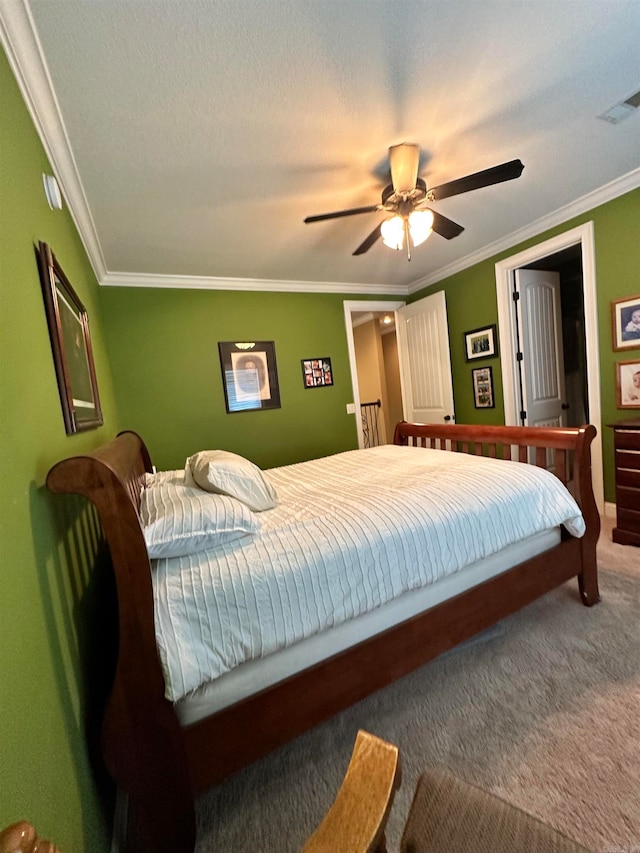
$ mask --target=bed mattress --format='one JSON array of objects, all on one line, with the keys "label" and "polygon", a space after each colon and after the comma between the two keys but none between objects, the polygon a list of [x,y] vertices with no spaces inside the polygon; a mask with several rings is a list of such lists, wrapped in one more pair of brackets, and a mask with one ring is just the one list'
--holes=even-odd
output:
[{"label": "bed mattress", "polygon": [[262,526],[259,535],[193,555],[154,561],[153,575],[157,642],[165,678],[167,697],[175,702],[253,660],[264,660],[309,638],[324,635],[321,647],[334,629],[397,600],[399,605],[406,593],[428,587],[510,547],[563,524],[576,537],[584,533],[584,522],[575,500],[552,473],[525,464],[432,450],[391,445],[362,451],[353,451],[265,472],[280,496],[278,506],[261,514]]}]

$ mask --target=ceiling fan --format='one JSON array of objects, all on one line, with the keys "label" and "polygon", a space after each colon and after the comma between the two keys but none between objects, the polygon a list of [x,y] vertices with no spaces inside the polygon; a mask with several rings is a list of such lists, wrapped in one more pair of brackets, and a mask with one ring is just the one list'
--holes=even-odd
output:
[{"label": "ceiling fan", "polygon": [[427,188],[426,182],[418,176],[420,149],[416,143],[402,143],[388,148],[392,183],[384,188],[380,204],[305,217],[304,223],[309,223],[378,211],[382,211],[390,215],[369,234],[352,255],[361,255],[368,251],[381,236],[386,246],[399,250],[406,244],[408,260],[411,260],[410,247],[420,245],[433,231],[448,240],[459,235],[465,228],[427,207],[426,204],[487,186],[518,178],[524,169],[522,162],[517,159],[496,166],[432,188]]}]

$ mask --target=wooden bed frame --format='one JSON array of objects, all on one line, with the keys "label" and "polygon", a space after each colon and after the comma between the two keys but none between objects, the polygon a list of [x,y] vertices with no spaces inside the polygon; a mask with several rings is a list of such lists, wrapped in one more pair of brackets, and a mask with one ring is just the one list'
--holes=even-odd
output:
[{"label": "wooden bed frame", "polygon": [[599,600],[595,549],[601,525],[591,485],[590,445],[597,431],[591,425],[575,429],[453,425],[443,424],[418,425],[401,422],[397,427],[393,442],[528,461],[546,467],[548,448],[555,451],[555,473],[569,488],[581,507],[588,530],[581,540],[563,532],[562,541],[556,547],[367,640],[188,727],[181,728],[171,703],[164,696],[164,682],[156,647],[150,563],[138,514],[143,477],[152,467],[148,451],[139,435],[128,431],[92,453],[63,460],[50,469],[46,483],[51,492],[84,494],[96,507],[110,549],[118,596],[119,648],[113,686],[103,719],[102,746],[105,763],[120,789],[127,794],[136,832],[135,853],[192,853],[195,842],[194,798],[232,773],[512,613],[576,575],[583,603],[590,606]]}]

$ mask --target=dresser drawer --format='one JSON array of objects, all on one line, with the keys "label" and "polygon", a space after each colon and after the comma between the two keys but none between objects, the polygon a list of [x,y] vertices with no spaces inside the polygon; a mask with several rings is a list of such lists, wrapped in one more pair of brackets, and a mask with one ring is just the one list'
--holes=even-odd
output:
[{"label": "dresser drawer", "polygon": [[629,509],[625,509],[618,506],[617,509],[617,526],[621,529],[640,534],[640,512]]},{"label": "dresser drawer", "polygon": [[624,487],[618,484],[616,490],[616,504],[618,508],[634,510],[640,512],[640,489]]},{"label": "dresser drawer", "polygon": [[616,485],[619,486],[623,486],[640,489],[640,470],[635,470],[627,468],[617,468],[615,473]]},{"label": "dresser drawer", "polygon": [[640,470],[640,452],[628,450],[622,450],[616,449],[615,456],[615,465],[616,469],[626,468],[631,469]]},{"label": "dresser drawer", "polygon": [[640,451],[640,430],[626,430],[616,429],[614,433],[615,445],[615,449],[627,449]]}]

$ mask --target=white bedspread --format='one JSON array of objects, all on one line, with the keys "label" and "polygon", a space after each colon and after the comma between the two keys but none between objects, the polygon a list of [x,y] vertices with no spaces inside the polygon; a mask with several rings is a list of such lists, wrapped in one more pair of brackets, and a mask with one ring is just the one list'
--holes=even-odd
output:
[{"label": "white bedspread", "polygon": [[381,605],[407,591],[433,582],[536,532],[563,524],[573,536],[582,536],[586,527],[576,502],[553,474],[533,466],[442,451],[388,445],[367,450],[349,452],[264,472],[278,491],[279,506],[260,514],[263,530],[248,543],[233,543],[191,556],[154,561],[156,635],[165,677],[167,697],[174,701],[247,660],[262,657]]}]

